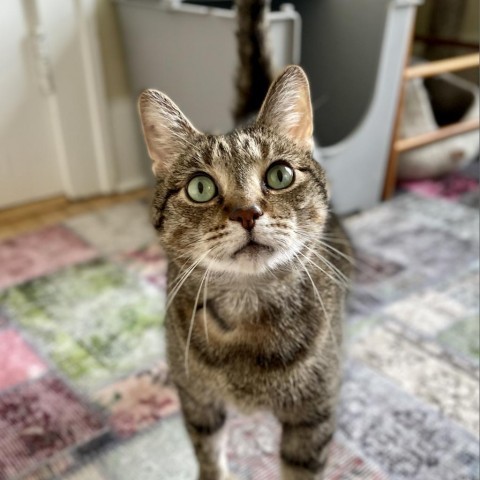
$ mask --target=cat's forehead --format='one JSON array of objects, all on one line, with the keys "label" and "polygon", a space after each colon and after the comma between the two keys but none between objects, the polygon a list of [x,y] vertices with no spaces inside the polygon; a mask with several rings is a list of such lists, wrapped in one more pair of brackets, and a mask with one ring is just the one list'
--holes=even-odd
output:
[{"label": "cat's forehead", "polygon": [[222,136],[213,136],[209,137],[204,153],[204,156],[211,159],[212,163],[223,165],[227,161],[230,169],[235,165],[240,168],[254,165],[263,160],[268,158],[271,153],[271,147],[268,139],[261,135],[256,135],[251,132],[238,131],[231,134]]},{"label": "cat's forehead", "polygon": [[260,136],[244,132],[236,132],[223,136],[210,136],[200,154],[204,170],[211,174],[219,184],[232,193],[239,192],[252,197],[260,193],[256,187],[258,177],[263,175],[263,170],[268,163],[271,151],[268,145],[268,141]]},{"label": "cat's forehead", "polygon": [[205,140],[198,151],[198,160],[215,168],[226,169],[230,172],[262,169],[268,164],[275,160],[281,159],[294,162],[299,157],[299,152],[285,141],[271,133],[271,132],[253,129],[235,131],[227,135],[211,136],[207,136]]}]

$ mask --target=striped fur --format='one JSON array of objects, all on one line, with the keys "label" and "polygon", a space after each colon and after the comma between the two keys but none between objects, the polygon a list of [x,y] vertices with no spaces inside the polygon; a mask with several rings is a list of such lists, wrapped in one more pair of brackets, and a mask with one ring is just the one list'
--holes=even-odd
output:
[{"label": "striped fur", "polygon": [[[225,456],[225,425],[228,404],[247,412],[260,409],[271,410],[283,427],[280,451],[283,480],[323,480],[329,447],[335,430],[335,410],[340,382],[343,307],[346,281],[350,273],[348,241],[337,219],[329,212],[327,186],[324,172],[312,157],[312,121],[307,78],[299,67],[289,67],[271,87],[255,123],[226,135],[218,136],[199,134],[167,96],[148,90],[139,99],[139,110],[157,181],[152,211],[154,224],[169,259],[168,279],[167,348],[172,377],[178,388],[186,425],[199,465],[199,480],[231,480]],[[217,196],[202,204],[190,201],[185,190],[191,178],[200,172],[209,175],[216,184]],[[266,181],[268,169],[279,160],[294,170],[294,182],[282,191],[269,188]],[[249,231],[231,216],[236,209],[254,205],[261,213]],[[265,246],[261,251],[238,253],[252,239]]]}]

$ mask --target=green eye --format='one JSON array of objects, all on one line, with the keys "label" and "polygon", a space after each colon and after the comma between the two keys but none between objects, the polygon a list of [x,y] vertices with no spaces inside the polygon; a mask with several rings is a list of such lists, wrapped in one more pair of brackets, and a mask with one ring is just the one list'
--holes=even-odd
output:
[{"label": "green eye", "polygon": [[278,190],[284,189],[288,187],[293,183],[294,177],[294,173],[292,168],[287,165],[277,163],[272,166],[267,172],[266,179],[267,186],[273,189]]},{"label": "green eye", "polygon": [[205,175],[198,175],[191,179],[187,187],[187,191],[189,198],[195,202],[202,203],[207,202],[214,198],[217,192],[215,183],[211,178]]}]

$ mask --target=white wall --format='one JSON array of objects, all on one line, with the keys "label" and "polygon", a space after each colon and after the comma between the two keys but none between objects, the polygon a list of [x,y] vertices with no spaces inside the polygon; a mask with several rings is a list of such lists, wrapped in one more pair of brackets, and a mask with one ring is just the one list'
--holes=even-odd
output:
[{"label": "white wall", "polygon": [[127,190],[144,186],[146,181],[142,167],[142,153],[138,142],[136,113],[129,93],[119,36],[116,28],[114,11],[109,0],[71,0],[53,3],[49,0],[38,0],[41,5],[46,29],[52,44],[52,66],[57,89],[68,160],[73,178],[76,184],[75,195],[82,196],[98,193],[108,193]]},{"label": "white wall", "polygon": [[45,85],[39,84],[32,42],[32,34],[29,17],[25,13],[22,3],[17,1],[0,2],[0,29],[2,40],[0,46],[0,208],[6,207],[27,201],[57,195],[62,192],[62,183],[58,160],[58,151],[56,147],[55,134],[50,113],[50,97],[45,91]]},{"label": "white wall", "polygon": [[108,0],[63,0],[59,3],[47,0],[0,1],[0,28],[2,39],[0,46],[0,88],[3,93],[0,108],[0,208],[63,194],[70,198],[76,198],[137,188],[146,184],[143,152],[138,140],[138,126],[135,109],[128,88],[119,36],[116,27],[114,13]]}]

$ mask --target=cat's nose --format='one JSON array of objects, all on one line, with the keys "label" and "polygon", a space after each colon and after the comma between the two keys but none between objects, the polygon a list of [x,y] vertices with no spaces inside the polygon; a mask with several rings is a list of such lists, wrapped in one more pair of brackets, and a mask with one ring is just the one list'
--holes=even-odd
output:
[{"label": "cat's nose", "polygon": [[246,230],[252,230],[255,225],[255,221],[264,213],[258,206],[254,205],[253,206],[242,208],[236,208],[230,213],[229,218],[231,220],[240,222]]}]

